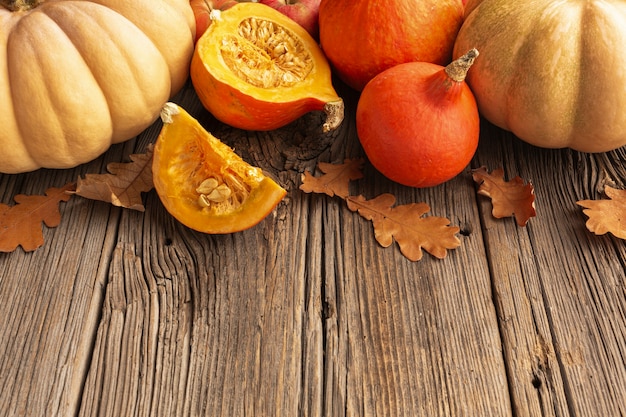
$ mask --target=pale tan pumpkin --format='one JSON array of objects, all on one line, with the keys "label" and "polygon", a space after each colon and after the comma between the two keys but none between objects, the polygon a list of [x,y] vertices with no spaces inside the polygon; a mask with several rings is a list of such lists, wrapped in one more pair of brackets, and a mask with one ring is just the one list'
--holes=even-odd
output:
[{"label": "pale tan pumpkin", "polygon": [[494,124],[510,131],[523,140],[540,147],[553,148],[569,147],[583,152],[601,152],[615,149],[626,144],[626,54],[622,53],[626,40],[626,2],[622,0],[583,0],[573,1],[551,0],[469,0],[467,4],[469,12],[456,40],[454,56],[459,56],[475,46],[482,54],[468,74],[467,80],[477,100],[481,114]]},{"label": "pale tan pumpkin", "polygon": [[[68,168],[90,161],[106,151],[111,145],[133,138],[156,120],[164,103],[183,86],[187,78],[195,31],[195,20],[188,0],[37,0],[0,0],[0,172],[19,173],[41,168]],[[11,11],[7,7],[23,9]]]},{"label": "pale tan pumpkin", "polygon": [[465,16],[469,15],[483,0],[467,0],[464,5],[465,7]]}]

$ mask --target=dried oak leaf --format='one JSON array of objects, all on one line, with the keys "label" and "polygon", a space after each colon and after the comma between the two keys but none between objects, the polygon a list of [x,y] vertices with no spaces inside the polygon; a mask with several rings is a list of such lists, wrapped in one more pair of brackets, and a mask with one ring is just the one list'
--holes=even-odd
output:
[{"label": "dried oak leaf", "polygon": [[74,189],[75,183],[69,183],[61,188],[52,187],[46,190],[45,195],[29,195],[19,194],[14,197],[16,204],[12,206],[0,204],[0,252],[12,252],[20,245],[26,253],[33,251],[42,245],[44,241],[41,223],[43,222],[46,226],[52,228],[59,225],[61,218],[58,205],[61,201],[67,202],[72,196],[67,192]]},{"label": "dried oak leaf", "polygon": [[357,212],[363,217],[373,222],[375,237],[381,246],[386,247],[390,246],[395,238],[403,255],[411,261],[419,261],[423,256],[422,248],[432,255],[440,259],[445,257],[448,249],[453,249],[460,246],[461,242],[456,235],[460,229],[454,226],[449,226],[450,222],[448,219],[434,216],[421,217],[431,209],[426,203],[415,203],[393,207],[396,198],[391,194],[382,194],[368,201],[362,196],[350,196],[346,200],[349,209]]},{"label": "dried oak leaf", "polygon": [[472,170],[472,175],[475,182],[479,184],[478,194],[490,197],[492,201],[492,215],[497,218],[509,217],[515,216],[516,221],[519,226],[525,226],[530,218],[536,216],[535,205],[535,199],[534,188],[531,183],[526,183],[518,176],[508,181],[504,180],[504,172],[502,168],[495,169],[489,174],[484,166],[477,169]]},{"label": "dried oak leaf", "polygon": [[596,200],[581,200],[576,203],[585,208],[582,212],[588,216],[586,224],[588,230],[598,235],[602,235],[608,232],[621,239],[626,239],[626,190],[620,190],[606,186],[604,192],[610,199]]},{"label": "dried oak leaf", "polygon": [[153,147],[149,146],[145,154],[130,154],[131,163],[111,163],[107,165],[108,174],[87,174],[85,179],[78,178],[75,194],[85,198],[107,202],[117,206],[140,211],[145,211],[142,199],[141,193],[149,191],[154,187],[151,167]]},{"label": "dried oak leaf", "polygon": [[332,197],[336,195],[342,198],[346,198],[349,194],[349,181],[364,178],[361,170],[365,161],[361,158],[359,159],[345,159],[343,164],[335,164],[319,162],[317,167],[325,174],[318,177],[313,176],[310,172],[306,171],[302,176],[302,183],[299,188],[306,193],[322,193]]}]

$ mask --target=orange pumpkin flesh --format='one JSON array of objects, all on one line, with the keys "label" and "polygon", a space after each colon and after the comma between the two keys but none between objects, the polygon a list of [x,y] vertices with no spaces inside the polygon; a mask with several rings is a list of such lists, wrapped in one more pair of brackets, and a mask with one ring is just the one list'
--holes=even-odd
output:
[{"label": "orange pumpkin flesh", "polygon": [[257,224],[267,216],[286,195],[286,191],[270,178],[263,174],[262,170],[245,162],[229,147],[208,132],[183,109],[172,103],[167,103],[162,112],[163,127],[154,147],[152,171],[155,189],[167,211],[180,222],[197,231],[213,234],[231,233],[247,229]]},{"label": "orange pumpkin flesh", "polygon": [[470,51],[466,56],[444,67],[435,64],[419,62],[401,64],[384,71],[371,80],[362,91],[357,107],[356,120],[358,137],[372,165],[386,177],[401,184],[414,187],[428,187],[438,185],[456,176],[468,165],[477,148],[479,136],[479,116],[475,99],[463,79],[478,52]]},{"label": "orange pumpkin flesh", "polygon": [[248,130],[271,130],[284,126],[308,112],[323,110],[328,115],[322,130],[327,131],[337,128],[343,120],[344,104],[332,86],[330,68],[323,53],[313,38],[299,25],[271,7],[255,3],[240,3],[220,13],[214,13],[215,19],[197,42],[191,65],[191,78],[195,89],[203,105],[219,120],[233,127]]}]

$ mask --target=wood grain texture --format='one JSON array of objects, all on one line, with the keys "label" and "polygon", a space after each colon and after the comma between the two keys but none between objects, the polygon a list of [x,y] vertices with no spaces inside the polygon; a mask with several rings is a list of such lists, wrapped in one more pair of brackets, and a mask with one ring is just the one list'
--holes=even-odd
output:
[{"label": "wood grain texture", "polygon": [[[71,415],[78,404],[91,351],[94,330],[102,304],[102,286],[105,282],[112,246],[115,240],[118,211],[104,205],[74,199],[61,204],[63,223],[54,229],[44,229],[45,245],[31,253],[25,253],[19,248],[14,253],[0,253],[1,272],[0,277],[0,371],[0,415]],[[49,186],[59,186],[75,180],[78,172],[58,172],[4,176],[8,189],[14,189],[11,184],[20,183],[20,193],[43,194]],[[122,148],[111,151],[120,155]]]},{"label": "wood grain texture", "polygon": [[622,353],[626,351],[624,264],[624,242],[609,236],[595,236],[585,229],[585,217],[576,201],[589,198],[599,199],[605,183],[623,185],[626,173],[623,168],[623,149],[611,153],[594,155],[567,150],[553,150],[539,149],[523,143],[508,134],[487,125],[476,163],[494,168],[502,165],[510,178],[520,175],[534,184],[537,202],[537,217],[532,219],[526,228],[518,228],[510,223],[494,220],[489,212],[491,206],[482,201],[487,244],[511,390],[516,415],[624,415],[626,408],[625,396],[626,361]]},{"label": "wood grain texture", "polygon": [[[611,416],[626,415],[626,359],[625,242],[588,233],[578,199],[600,198],[605,183],[624,187],[624,150],[598,155],[535,148],[484,122],[481,143],[472,165],[451,182],[429,189],[411,189],[389,182],[366,163],[364,179],[351,183],[351,193],[371,198],[390,191],[400,203],[425,202],[432,208],[426,215],[444,216],[461,229],[461,245],[441,261],[427,254],[417,263],[403,258],[396,244],[384,249],[376,242],[371,223],[349,210],[342,199],[298,191],[303,170],[314,171],[318,161],[336,163],[363,156],[355,130],[356,94],[339,85],[347,104],[346,121],[336,133],[320,135],[321,114],[313,113],[275,132],[241,132],[220,124],[204,110],[189,85],[174,99],[246,160],[261,167],[290,192],[274,213],[253,229],[230,235],[201,235],[181,225],[168,215],[153,191],[145,195],[146,212],[140,213],[78,198],[61,205],[62,223],[56,229],[45,229],[45,245],[33,253],[0,253],[0,415],[160,416]],[[537,216],[521,229],[512,219],[493,219],[489,199],[478,195],[469,169],[481,166],[504,168],[508,178],[517,175],[534,183],[537,199]],[[75,169],[0,176],[0,199],[7,204],[16,193],[40,193],[50,186],[59,186],[86,173],[102,173],[109,161],[124,161],[130,153],[142,152],[161,130],[158,121],[135,140],[114,147],[98,160]]]}]

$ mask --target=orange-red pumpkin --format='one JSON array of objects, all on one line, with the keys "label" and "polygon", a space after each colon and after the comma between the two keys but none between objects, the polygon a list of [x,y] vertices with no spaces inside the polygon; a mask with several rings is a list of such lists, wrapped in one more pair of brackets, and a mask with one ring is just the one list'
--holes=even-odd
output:
[{"label": "orange-red pumpkin", "polygon": [[322,0],[319,12],[319,26],[321,46],[340,78],[354,89],[362,90],[366,83],[376,75],[386,69],[403,62],[421,61],[444,65],[451,61],[454,40],[462,22],[464,8],[462,0],[389,0],[384,2],[367,0]]},{"label": "orange-red pumpkin", "polygon": [[358,137],[372,165],[388,178],[401,184],[414,187],[428,187],[438,185],[456,176],[468,165],[477,148],[479,136],[479,115],[475,100],[463,78],[479,53],[475,50],[471,50],[461,58],[444,67],[435,64],[419,62],[400,64],[384,71],[373,78],[365,87],[360,96],[357,108],[356,121]]}]

